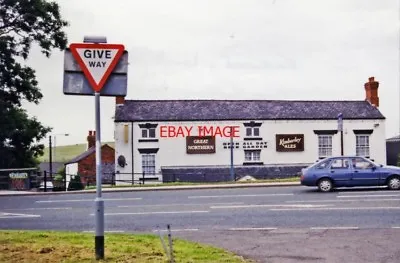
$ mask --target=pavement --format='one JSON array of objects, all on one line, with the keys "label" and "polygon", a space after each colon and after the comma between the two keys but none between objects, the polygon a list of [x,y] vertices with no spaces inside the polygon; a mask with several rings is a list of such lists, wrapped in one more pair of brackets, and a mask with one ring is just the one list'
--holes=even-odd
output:
[{"label": "pavement", "polygon": [[[230,188],[238,188],[261,187],[268,187],[291,186],[299,186],[301,182],[265,182],[261,183],[255,182],[247,182],[243,183],[209,184],[187,185],[163,186],[145,186],[123,187],[102,187],[102,192],[122,192],[145,191],[177,190],[200,189]],[[0,196],[16,196],[39,195],[50,195],[81,194],[85,194],[96,193],[96,189],[89,189],[91,190],[69,191],[43,192],[39,192],[35,190],[29,191],[1,190],[0,191]]]}]

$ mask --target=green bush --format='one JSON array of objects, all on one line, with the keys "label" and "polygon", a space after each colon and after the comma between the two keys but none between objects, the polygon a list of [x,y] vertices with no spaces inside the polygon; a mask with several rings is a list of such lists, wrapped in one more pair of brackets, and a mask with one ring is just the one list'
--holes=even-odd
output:
[{"label": "green bush", "polygon": [[68,191],[77,190],[82,190],[84,189],[84,185],[81,182],[81,180],[80,175],[76,175],[71,177],[71,180],[68,186]]}]

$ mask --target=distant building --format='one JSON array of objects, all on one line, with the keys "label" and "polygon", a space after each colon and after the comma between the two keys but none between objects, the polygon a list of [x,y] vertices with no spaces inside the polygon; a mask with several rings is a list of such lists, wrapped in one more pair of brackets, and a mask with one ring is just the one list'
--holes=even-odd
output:
[{"label": "distant building", "polygon": [[[379,104],[378,91],[379,84],[372,76],[365,85],[365,100],[344,101],[340,100],[323,101],[257,100],[127,100],[117,96],[115,118],[116,179],[121,181],[135,179],[154,180],[159,182],[182,181],[225,181],[230,179],[230,150],[233,146],[233,158],[235,177],[240,178],[249,174],[257,179],[296,176],[302,168],[322,158],[341,154],[341,136],[338,130],[338,116],[341,112],[343,119],[343,155],[358,155],[367,157],[379,163],[386,164],[385,125],[385,118],[378,108]],[[233,145],[229,141],[233,138]]]},{"label": "distant building", "polygon": [[[49,177],[50,175],[50,162],[41,162],[39,165],[39,171],[43,176],[43,172],[46,171]],[[64,167],[64,163],[62,162],[52,162],[52,166],[53,176],[61,169]]]},{"label": "distant building", "polygon": [[[86,151],[69,161],[65,163],[66,177],[66,181],[70,182],[72,176],[77,175],[81,175],[81,182],[85,185],[94,185],[96,182],[96,158],[95,135],[95,131],[90,131],[87,137],[88,147],[87,151]],[[102,164],[102,183],[111,183],[115,167],[115,151],[112,147],[107,144],[103,144],[101,148]]]},{"label": "distant building", "polygon": [[389,138],[389,139],[386,140],[386,148],[387,164],[389,165],[393,165],[397,166],[398,160],[399,160],[400,150],[400,135]]}]

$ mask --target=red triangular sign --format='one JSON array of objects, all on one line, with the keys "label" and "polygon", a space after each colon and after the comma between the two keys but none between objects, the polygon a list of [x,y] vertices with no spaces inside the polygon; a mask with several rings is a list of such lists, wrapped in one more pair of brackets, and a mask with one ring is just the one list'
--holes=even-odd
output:
[{"label": "red triangular sign", "polygon": [[81,43],[73,43],[69,47],[73,56],[78,63],[87,79],[95,92],[100,92],[100,91],[106,82],[111,73],[114,69],[122,55],[124,51],[124,46],[120,44],[103,44]]}]

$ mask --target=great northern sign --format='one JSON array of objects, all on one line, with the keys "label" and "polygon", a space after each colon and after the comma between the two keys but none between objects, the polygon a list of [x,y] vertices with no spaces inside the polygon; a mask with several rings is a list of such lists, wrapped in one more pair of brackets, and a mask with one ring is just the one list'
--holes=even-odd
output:
[{"label": "great northern sign", "polygon": [[124,51],[124,46],[120,44],[102,44],[80,43],[73,43],[69,47],[73,56],[78,63],[92,87],[94,91],[99,92],[107,81],[107,79],[117,64],[122,55]]},{"label": "great northern sign", "polygon": [[211,136],[187,136],[186,139],[186,150],[187,154],[209,154],[214,153],[216,152],[215,145],[215,137]]}]

